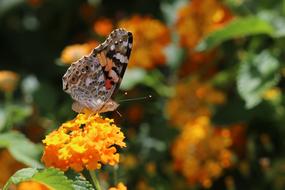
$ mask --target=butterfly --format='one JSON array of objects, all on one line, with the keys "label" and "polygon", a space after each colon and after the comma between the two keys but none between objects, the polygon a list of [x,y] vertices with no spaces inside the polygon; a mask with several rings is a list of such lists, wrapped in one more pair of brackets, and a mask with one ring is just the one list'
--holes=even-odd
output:
[{"label": "butterfly", "polygon": [[112,31],[104,42],[92,50],[92,51],[88,56],[84,56],[80,59],[70,65],[62,79],[63,83],[63,90],[71,96],[74,101],[72,108],[75,112],[82,113],[86,112],[86,111],[94,113],[101,113],[115,110],[120,105],[111,98],[119,87],[125,71],[127,67],[132,48],[133,38],[132,33],[122,28],[120,28]]}]

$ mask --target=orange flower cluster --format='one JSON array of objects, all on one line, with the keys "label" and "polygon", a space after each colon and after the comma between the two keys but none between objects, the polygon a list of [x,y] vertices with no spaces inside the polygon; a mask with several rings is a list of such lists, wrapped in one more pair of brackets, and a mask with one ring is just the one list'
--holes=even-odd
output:
[{"label": "orange flower cluster", "polygon": [[189,49],[193,49],[202,38],[209,33],[220,28],[230,21],[233,17],[229,9],[224,6],[219,0],[192,0],[185,6],[180,9],[177,16],[176,28],[178,33],[180,36],[181,43],[184,47],[188,47]]},{"label": "orange flower cluster", "polygon": [[20,77],[19,76],[17,73],[10,71],[6,70],[2,70],[1,72],[0,70],[0,90],[6,92],[12,92],[14,91],[16,87]]},{"label": "orange flower cluster", "polygon": [[173,145],[172,150],[172,154],[174,158],[174,168],[182,173],[186,178],[190,185],[194,185],[198,183],[207,188],[211,186],[212,180],[220,176],[224,168],[228,168],[232,163],[233,153],[228,149],[232,145],[231,134],[228,129],[218,129],[210,125],[209,117],[202,116],[194,120],[187,123],[183,129],[181,134],[176,140]]},{"label": "orange flower cluster", "polygon": [[118,127],[114,124],[112,119],[103,118],[98,115],[93,115],[93,116],[82,114],[78,114],[76,118],[61,125],[59,129],[47,135],[43,142],[45,145],[44,153],[42,159],[46,166],[59,168],[64,171],[70,168],[78,172],[86,168],[89,170],[94,170],[100,168],[102,164],[108,164],[113,166],[119,162],[119,155],[115,146],[123,147],[127,146],[123,141],[125,137]]},{"label": "orange flower cluster", "polygon": [[172,123],[177,126],[180,127],[184,126],[185,123],[193,120],[200,116],[211,116],[211,105],[224,103],[225,97],[223,93],[213,88],[209,83],[205,83],[201,82],[197,79],[192,79],[192,80],[178,84],[176,87],[176,95],[170,99],[166,106],[166,111]]},{"label": "orange flower cluster", "polygon": [[158,65],[164,64],[166,60],[165,55],[163,51],[166,46],[170,41],[170,32],[168,28],[164,24],[158,20],[152,18],[139,16],[134,16],[127,20],[123,20],[119,23],[119,27],[123,27],[132,32],[134,37],[134,41],[132,53],[129,65],[129,67],[141,67],[147,69],[151,69]]},{"label": "orange flower cluster", "polygon": [[121,160],[121,164],[124,168],[128,169],[132,169],[136,167],[138,163],[139,162],[137,157],[136,156],[132,154],[127,154],[129,155],[122,155]]},{"label": "orange flower cluster", "polygon": [[102,36],[106,36],[110,34],[108,33],[111,33],[113,29],[113,25],[111,20],[106,18],[102,18],[102,19],[97,20],[94,24],[93,28],[96,33]]},{"label": "orange flower cluster", "polygon": [[26,181],[21,183],[17,186],[17,190],[49,190],[51,189],[46,186],[40,183],[32,181]]},{"label": "orange flower cluster", "polygon": [[186,59],[183,63],[179,69],[179,70],[178,74],[180,78],[188,77],[188,76],[193,74],[198,73],[205,79],[210,78],[218,71],[214,60],[218,60],[218,54],[217,50],[211,50],[213,51],[203,52],[188,52]]},{"label": "orange flower cluster", "polygon": [[219,0],[193,0],[180,9],[177,16],[176,29],[180,37],[180,42],[182,46],[187,48],[188,50],[187,60],[182,67],[180,72],[180,76],[183,77],[188,75],[198,70],[205,72],[206,75],[211,75],[215,69],[213,65],[210,66],[216,56],[215,50],[207,52],[199,53],[195,52],[194,48],[198,45],[199,41],[203,38],[208,34],[222,27],[231,20],[233,17],[229,9],[222,5]]},{"label": "orange flower cluster", "polygon": [[144,179],[140,179],[136,185],[136,188],[134,189],[139,190],[154,190],[154,188],[150,186],[147,182],[148,181]]},{"label": "orange flower cluster", "polygon": [[127,187],[121,182],[119,183],[118,183],[117,187],[112,187],[108,189],[110,190],[127,190]]},{"label": "orange flower cluster", "polygon": [[91,52],[92,49],[96,47],[99,43],[95,41],[90,41],[90,42],[82,44],[76,44],[65,47],[61,54],[61,55],[60,59],[62,63],[67,64],[71,64],[71,63],[76,61],[82,57],[82,56],[87,55]]}]

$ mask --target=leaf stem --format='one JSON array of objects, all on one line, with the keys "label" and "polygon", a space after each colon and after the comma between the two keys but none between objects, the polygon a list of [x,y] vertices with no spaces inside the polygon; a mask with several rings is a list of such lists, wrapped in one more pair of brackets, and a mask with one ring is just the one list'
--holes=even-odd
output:
[{"label": "leaf stem", "polygon": [[95,171],[90,171],[89,169],[89,173],[90,175],[96,190],[101,190],[101,187],[98,179],[96,175]]}]

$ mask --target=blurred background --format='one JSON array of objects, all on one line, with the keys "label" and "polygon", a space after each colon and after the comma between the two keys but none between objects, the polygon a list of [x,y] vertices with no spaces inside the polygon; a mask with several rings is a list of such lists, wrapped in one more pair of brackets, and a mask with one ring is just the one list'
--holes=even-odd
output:
[{"label": "blurred background", "polygon": [[[72,100],[62,89],[62,77],[70,64],[89,52],[105,39],[114,28],[124,27],[134,34],[134,44],[129,64],[120,89],[115,96],[116,101],[123,101],[118,109],[122,116],[115,112],[104,115],[114,119],[117,125],[121,127],[126,137],[127,148],[121,151],[119,167],[104,167],[100,172],[100,180],[108,182],[114,175],[131,189],[142,190],[198,190],[202,189],[225,190],[249,189],[250,190],[285,189],[285,117],[284,100],[285,70],[284,66],[285,50],[285,0],[227,0],[223,1],[215,0],[65,0],[0,0],[0,172],[0,188],[19,168],[30,167],[41,167],[42,141],[46,134],[59,127],[61,123],[74,118],[76,114],[71,109]],[[123,102],[125,99],[149,96],[153,97],[142,100]]]}]

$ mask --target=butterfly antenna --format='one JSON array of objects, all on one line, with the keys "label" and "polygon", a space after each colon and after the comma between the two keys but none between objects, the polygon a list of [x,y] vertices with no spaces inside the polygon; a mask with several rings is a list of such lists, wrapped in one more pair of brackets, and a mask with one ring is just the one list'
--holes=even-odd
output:
[{"label": "butterfly antenna", "polygon": [[116,113],[121,117],[122,117],[122,114],[118,111],[116,109]]},{"label": "butterfly antenna", "polygon": [[138,100],[143,100],[152,98],[152,95],[149,95],[147,96],[135,98],[133,98],[121,100],[117,101],[119,102],[126,102]]}]

